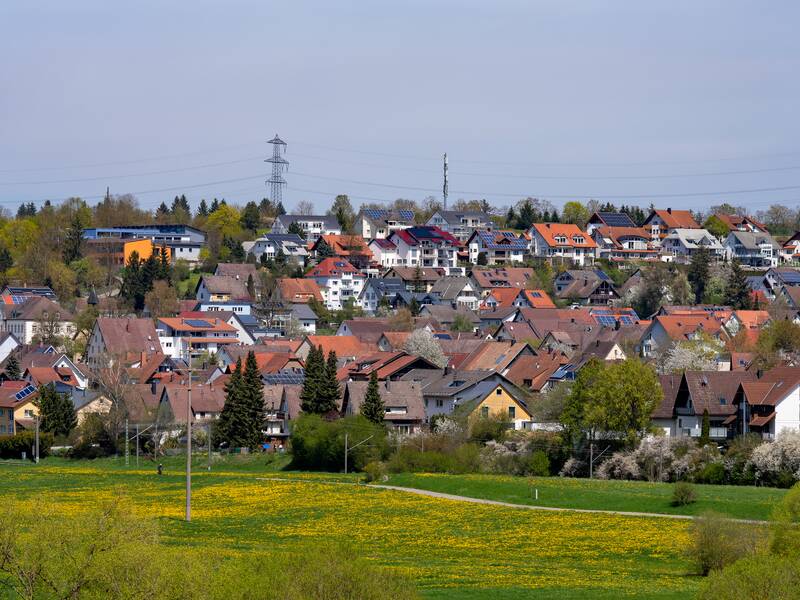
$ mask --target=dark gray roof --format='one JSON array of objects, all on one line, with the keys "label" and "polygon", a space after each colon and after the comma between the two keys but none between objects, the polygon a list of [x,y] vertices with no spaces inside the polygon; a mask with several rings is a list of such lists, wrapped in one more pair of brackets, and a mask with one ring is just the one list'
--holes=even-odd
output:
[{"label": "dark gray roof", "polygon": [[446,397],[455,396],[466,389],[494,376],[500,375],[492,370],[462,370],[444,369],[440,370],[422,369],[414,369],[401,377],[400,381],[416,381],[420,382],[425,396],[435,396]]},{"label": "dark gray roof", "polygon": [[431,288],[431,293],[445,300],[455,300],[462,290],[469,282],[469,278],[465,276],[448,276],[438,279]]}]

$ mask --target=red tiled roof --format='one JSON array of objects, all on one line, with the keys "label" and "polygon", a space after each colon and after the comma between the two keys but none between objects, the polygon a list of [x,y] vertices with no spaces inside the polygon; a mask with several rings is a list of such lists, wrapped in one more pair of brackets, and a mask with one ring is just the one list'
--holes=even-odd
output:
[{"label": "red tiled roof", "polygon": [[[181,317],[159,318],[157,322],[165,324],[175,331],[186,332],[204,332],[208,331],[232,333],[238,331],[233,326],[216,317],[207,316],[214,313],[203,313],[205,316],[196,319],[192,318],[186,319]],[[201,326],[197,324],[200,320],[208,323],[208,326]]]},{"label": "red tiled roof", "polygon": [[650,219],[654,215],[658,215],[667,227],[673,229],[699,229],[701,226],[697,223],[689,210],[656,209],[647,220],[645,224],[649,223]]},{"label": "red tiled roof", "polygon": [[371,258],[373,253],[368,247],[364,239],[360,235],[342,234],[322,234],[314,245],[315,248],[320,242],[319,240],[324,240],[333,251],[337,257],[357,256]]},{"label": "red tiled roof", "polygon": [[365,344],[353,336],[335,336],[313,335],[306,338],[309,342],[315,346],[321,346],[326,357],[332,349],[339,358],[350,357],[356,357],[374,350],[374,346]]},{"label": "red tiled roof", "polygon": [[292,303],[307,303],[312,297],[321,302],[323,299],[321,291],[316,281],[312,279],[286,278],[280,278],[277,283],[281,299],[284,301]]},{"label": "red tiled roof", "polygon": [[[598,246],[591,237],[576,225],[572,224],[550,223],[535,223],[533,228],[545,241],[549,246],[556,247],[561,246],[583,248],[595,248]],[[566,243],[560,243],[555,240],[556,236],[564,236],[566,239]],[[582,242],[575,241],[582,238]]]},{"label": "red tiled roof", "polygon": [[334,257],[330,257],[325,259],[321,262],[308,273],[307,277],[335,277],[344,274],[351,274],[354,276],[364,277],[364,274],[359,271],[345,259]]}]

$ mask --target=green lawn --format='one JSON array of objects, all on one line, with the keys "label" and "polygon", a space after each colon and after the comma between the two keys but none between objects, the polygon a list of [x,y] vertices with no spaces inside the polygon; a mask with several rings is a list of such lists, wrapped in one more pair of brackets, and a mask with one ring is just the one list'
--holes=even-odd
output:
[{"label": "green lawn", "polygon": [[[123,459],[90,461],[44,460],[39,466],[28,463],[0,463],[0,501],[5,505],[44,497],[66,515],[85,510],[120,493],[129,497],[138,512],[158,518],[165,542],[179,546],[198,547],[234,557],[240,553],[288,550],[333,541],[350,545],[368,560],[414,579],[422,597],[439,600],[496,598],[500,600],[544,599],[563,600],[642,598],[665,600],[691,597],[699,584],[681,550],[689,540],[685,521],[565,512],[541,512],[431,498],[353,484],[359,476],[279,471],[286,461],[285,457],[269,465],[263,456],[240,456],[215,462],[211,471],[206,470],[206,458],[198,455],[194,460],[193,522],[183,522],[184,482],[182,457],[164,459],[165,475],[157,476],[152,461],[126,467]],[[393,483],[410,482],[397,476]]]},{"label": "green lawn", "polygon": [[[697,502],[686,506],[675,507],[671,505],[673,485],[669,484],[632,481],[610,481],[548,477],[532,478],[484,475],[399,474],[390,476],[389,484],[484,499],[549,507],[614,510],[618,511],[697,515],[710,510],[735,518],[761,520],[768,520],[773,507],[782,499],[787,490],[760,487],[696,485]],[[532,496],[538,488],[538,501]]]}]

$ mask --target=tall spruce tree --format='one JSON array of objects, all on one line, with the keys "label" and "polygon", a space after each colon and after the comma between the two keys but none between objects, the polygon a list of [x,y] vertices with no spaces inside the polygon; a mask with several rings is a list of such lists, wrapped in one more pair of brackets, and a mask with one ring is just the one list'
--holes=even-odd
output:
[{"label": "tall spruce tree", "polygon": [[207,217],[209,214],[209,210],[208,205],[205,199],[201,199],[200,203],[198,207],[197,215],[203,217]]},{"label": "tall spruce tree", "polygon": [[377,371],[373,370],[370,375],[369,381],[360,411],[362,416],[371,422],[377,424],[383,424],[385,416],[385,406],[380,394],[379,385],[377,375]]},{"label": "tall spruce tree", "polygon": [[730,306],[735,310],[744,310],[751,309],[752,303],[751,289],[739,262],[735,260],[731,262],[731,273],[725,290],[724,299],[724,303]]},{"label": "tall spruce tree", "polygon": [[77,425],[77,418],[72,400],[65,394],[58,393],[52,385],[39,386],[37,403],[39,408],[41,419],[41,429],[46,432],[50,432],[56,435],[68,435]]},{"label": "tall spruce tree", "polygon": [[73,217],[66,233],[62,253],[64,263],[68,265],[72,262],[81,258],[82,256],[83,232],[83,226],[80,217],[76,211]]},{"label": "tall spruce tree", "polygon": [[321,380],[325,370],[325,366],[321,347],[317,347],[312,344],[305,362],[305,376],[300,395],[301,405],[301,410],[306,413],[320,414],[319,405],[319,391]]},{"label": "tall spruce tree", "polygon": [[711,258],[708,250],[703,246],[692,256],[687,276],[695,297],[695,304],[702,303],[705,292],[706,285],[709,278],[709,266]]},{"label": "tall spruce tree", "polygon": [[248,414],[247,423],[247,430],[243,435],[248,441],[247,446],[252,449],[259,447],[262,442],[263,435],[262,431],[264,422],[264,409],[263,386],[260,372],[254,352],[249,351],[246,360],[242,378],[242,400]]},{"label": "tall spruce tree", "polygon": [[[337,374],[337,357],[335,351],[331,350],[328,356],[327,361],[324,365],[318,395],[318,410],[319,414],[326,414],[337,409],[340,398],[340,389]],[[320,353],[322,356],[322,349]]]},{"label": "tall spruce tree", "polygon": [[229,380],[225,385],[226,399],[217,427],[218,444],[225,443],[228,448],[234,448],[249,447],[250,440],[248,436],[250,415],[243,392],[242,360],[239,358]]},{"label": "tall spruce tree", "polygon": [[5,371],[4,371],[7,377],[12,380],[21,380],[21,373],[20,364],[16,354],[12,353],[9,357],[6,363]]}]

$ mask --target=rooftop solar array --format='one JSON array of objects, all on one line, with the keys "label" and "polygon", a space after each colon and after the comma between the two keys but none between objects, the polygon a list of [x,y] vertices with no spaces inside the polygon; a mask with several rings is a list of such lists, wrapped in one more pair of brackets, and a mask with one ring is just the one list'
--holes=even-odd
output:
[{"label": "rooftop solar array", "polygon": [[625,213],[600,212],[599,215],[605,224],[612,227],[636,227],[636,225],[629,216]]},{"label": "rooftop solar array", "polygon": [[305,376],[303,370],[298,370],[296,371],[280,371],[276,373],[264,375],[263,378],[266,383],[271,384],[281,384],[285,385],[298,384],[303,384]]},{"label": "rooftop solar array", "polygon": [[194,319],[189,319],[184,322],[191,327],[202,328],[208,328],[214,326],[209,322],[204,320]]},{"label": "rooftop solar array", "polygon": [[414,217],[414,214],[412,210],[404,210],[392,211],[384,209],[363,209],[363,214],[369,218],[374,220],[378,220],[386,218],[392,215],[392,213],[396,213],[401,219],[408,221],[412,221]]},{"label": "rooftop solar array", "polygon": [[780,271],[780,277],[785,283],[794,284],[800,284],[800,271]]},{"label": "rooftop solar array", "polygon": [[15,397],[18,401],[23,399],[36,391],[36,388],[30,385],[28,385],[15,394]]}]

